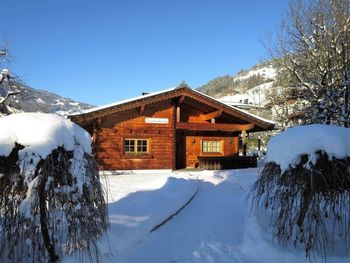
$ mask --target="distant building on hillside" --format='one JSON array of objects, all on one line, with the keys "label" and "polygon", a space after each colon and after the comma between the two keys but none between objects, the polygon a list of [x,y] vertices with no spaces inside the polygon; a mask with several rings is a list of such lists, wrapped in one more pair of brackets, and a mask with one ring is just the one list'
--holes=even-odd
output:
[{"label": "distant building on hillside", "polygon": [[256,158],[239,156],[240,146],[240,135],[252,132],[270,130],[274,128],[274,123],[219,101],[195,90],[190,89],[186,84],[182,84],[178,87],[153,93],[84,111],[84,112],[69,116],[72,120],[88,131],[92,135],[94,150],[102,170],[157,169],[170,169],[197,168],[214,169],[248,167],[256,165]]},{"label": "distant building on hillside", "polygon": [[234,107],[245,110],[256,109],[262,109],[266,108],[264,106],[260,106],[252,103],[247,103],[250,101],[237,102],[222,100],[220,98],[220,102],[221,102]]}]

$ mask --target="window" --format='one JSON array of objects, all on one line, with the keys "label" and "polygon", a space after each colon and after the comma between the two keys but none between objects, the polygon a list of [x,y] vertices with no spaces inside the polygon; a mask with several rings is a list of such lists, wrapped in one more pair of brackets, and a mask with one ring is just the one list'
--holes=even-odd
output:
[{"label": "window", "polygon": [[124,142],[124,151],[125,153],[138,154],[147,154],[148,152],[148,140],[146,139],[125,139]]},{"label": "window", "polygon": [[202,141],[202,152],[205,153],[220,153],[222,152],[221,141],[210,141],[204,140],[206,141]]}]

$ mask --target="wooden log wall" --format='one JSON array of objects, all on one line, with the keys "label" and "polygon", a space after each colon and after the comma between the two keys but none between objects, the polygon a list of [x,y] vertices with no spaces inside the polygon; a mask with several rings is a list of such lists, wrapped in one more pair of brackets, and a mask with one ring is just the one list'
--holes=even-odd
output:
[{"label": "wooden log wall", "polygon": [[[198,156],[234,156],[238,155],[239,151],[239,139],[238,135],[233,135],[228,137],[226,136],[216,136],[194,135],[196,136],[190,135],[186,135],[185,139],[186,159],[186,167],[191,168],[198,168],[199,164]],[[222,153],[202,153],[202,140],[215,141],[222,141]]]},{"label": "wooden log wall", "polygon": [[[107,170],[130,169],[175,169],[175,156],[173,143],[175,142],[174,133],[174,107],[169,101],[155,105],[146,105],[143,109],[139,108],[129,111],[122,112],[103,118],[100,125],[97,129],[95,152],[100,164],[100,169]],[[130,154],[124,153],[124,138],[135,139],[149,139],[149,153],[140,155]],[[161,124],[145,123],[146,117],[151,118],[165,118],[170,121],[166,124]]]}]

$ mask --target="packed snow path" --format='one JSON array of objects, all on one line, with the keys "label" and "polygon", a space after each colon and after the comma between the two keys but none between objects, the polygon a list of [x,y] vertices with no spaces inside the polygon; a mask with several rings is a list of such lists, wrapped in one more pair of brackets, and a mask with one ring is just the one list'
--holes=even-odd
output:
[{"label": "packed snow path", "polygon": [[[250,186],[256,181],[260,168],[220,171],[208,171],[189,173],[156,172],[121,174],[108,176],[108,181],[104,181],[109,191],[109,215],[111,226],[107,234],[97,242],[101,253],[100,262],[111,263],[186,263],[192,262],[211,263],[282,263],[309,262],[303,250],[289,249],[282,248],[272,242],[272,236],[258,225],[256,216],[247,214],[250,208],[246,201]],[[193,195],[199,189],[197,195],[183,210],[164,225],[150,234],[153,227],[162,222],[184,205]],[[327,263],[346,263],[350,262],[349,256],[327,258]],[[64,258],[61,263],[75,263],[80,262],[77,253]],[[317,257],[315,262],[325,262],[322,258]]]},{"label": "packed snow path", "polygon": [[241,172],[241,176],[246,176],[245,180],[238,180],[236,176],[227,179],[225,173],[221,172],[216,175],[207,177],[199,175],[201,180],[198,194],[184,210],[165,225],[149,235],[139,243],[133,247],[125,251],[119,255],[118,262],[204,262],[232,262],[233,258],[237,255],[236,251],[242,242],[244,226],[245,209],[244,205],[246,201],[244,192],[248,185],[243,183],[246,181],[253,181],[249,177],[254,176],[255,172],[250,171],[250,176]]}]

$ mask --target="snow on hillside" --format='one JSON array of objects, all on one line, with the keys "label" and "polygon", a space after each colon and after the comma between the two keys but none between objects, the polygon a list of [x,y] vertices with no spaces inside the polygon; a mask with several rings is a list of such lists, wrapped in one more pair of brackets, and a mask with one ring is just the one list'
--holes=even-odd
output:
[{"label": "snow on hillside", "polygon": [[257,106],[262,106],[267,105],[268,101],[265,94],[267,90],[271,88],[274,82],[272,81],[257,86],[251,89],[250,89],[245,93],[233,95],[229,95],[221,97],[219,100],[225,103],[232,104],[239,104],[237,103],[245,104],[249,104]]},{"label": "snow on hillside", "polygon": [[[250,169],[217,171],[188,172],[140,173],[133,173],[108,176],[107,186],[110,195],[109,214],[111,221],[111,227],[107,236],[101,239],[98,245],[101,250],[100,262],[137,263],[149,263],[166,262],[189,263],[195,262],[208,263],[281,263],[310,262],[305,257],[304,251],[291,248],[282,248],[275,244],[271,236],[262,229],[254,212],[248,213],[251,209],[247,203],[247,197],[250,187],[257,178],[259,167]],[[169,221],[158,229],[151,233],[152,226],[166,218],[185,203],[195,192],[198,187],[198,193],[186,207]],[[349,262],[350,256],[328,257],[326,262],[335,263],[342,263]],[[79,258],[73,255],[65,257],[62,262],[69,263],[78,262]],[[324,260],[316,257],[316,262],[324,262]]]},{"label": "snow on hillside", "polygon": [[277,70],[272,66],[271,65],[263,67],[262,67],[248,71],[249,72],[238,76],[233,79],[236,81],[240,81],[246,79],[250,77],[259,75],[267,79],[275,79],[277,74]]},{"label": "snow on hillside", "polygon": [[44,104],[45,103],[41,98],[37,98],[34,100],[38,103],[43,103]]},{"label": "snow on hillside", "polygon": [[246,90],[237,94],[231,94],[219,97],[219,100],[223,102],[231,105],[240,106],[248,105],[260,107],[264,107],[268,102],[266,95],[266,91],[270,89],[273,85],[277,75],[277,69],[271,65],[259,67],[237,75],[234,79],[234,81],[238,81],[247,80],[254,76],[261,76],[266,82]]}]

